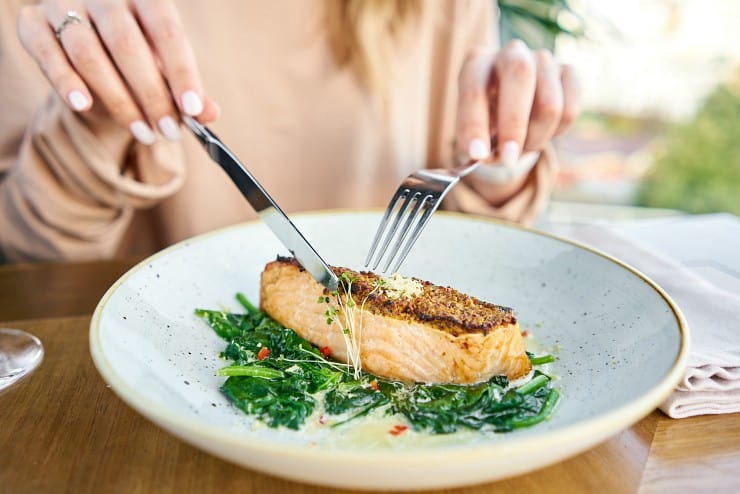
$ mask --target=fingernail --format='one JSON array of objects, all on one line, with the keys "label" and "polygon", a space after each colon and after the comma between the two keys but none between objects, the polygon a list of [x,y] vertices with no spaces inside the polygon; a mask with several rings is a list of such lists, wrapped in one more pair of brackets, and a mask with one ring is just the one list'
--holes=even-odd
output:
[{"label": "fingernail", "polygon": [[192,116],[196,116],[202,113],[203,109],[203,104],[200,98],[196,92],[191,90],[183,93],[181,99],[183,109],[187,114]]},{"label": "fingernail", "polygon": [[519,145],[514,141],[509,140],[504,143],[501,149],[500,157],[500,161],[503,166],[511,168],[515,166],[519,158]]},{"label": "fingernail", "polygon": [[80,111],[87,107],[89,103],[88,99],[81,91],[77,90],[73,90],[68,93],[67,98],[69,103],[75,111]]},{"label": "fingernail", "polygon": [[471,159],[478,160],[482,159],[489,155],[490,151],[487,145],[482,139],[476,138],[470,141],[468,149],[468,153]]},{"label": "fingernail", "polygon": [[178,125],[174,119],[169,116],[165,116],[160,119],[157,124],[160,131],[164,137],[171,141],[176,141],[180,139],[181,133]]},{"label": "fingernail", "polygon": [[129,125],[129,129],[132,135],[141,143],[146,145],[150,145],[154,143],[156,139],[156,137],[154,133],[147,124],[140,120],[139,121],[135,121]]}]

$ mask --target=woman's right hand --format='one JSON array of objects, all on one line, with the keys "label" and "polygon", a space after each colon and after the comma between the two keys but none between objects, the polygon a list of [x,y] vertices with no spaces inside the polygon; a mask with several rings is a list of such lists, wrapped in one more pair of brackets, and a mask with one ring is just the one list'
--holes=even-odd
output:
[{"label": "woman's right hand", "polygon": [[[180,138],[179,114],[195,116],[203,123],[217,118],[218,107],[204,92],[192,49],[185,36],[178,13],[171,0],[49,0],[21,9],[18,21],[18,33],[24,47],[37,63],[55,90],[71,109],[79,113],[92,128],[110,119],[127,128],[136,139],[145,144],[153,144],[156,131],[171,141]],[[57,37],[55,31],[67,18],[67,22]],[[76,14],[83,22],[73,19]]]}]

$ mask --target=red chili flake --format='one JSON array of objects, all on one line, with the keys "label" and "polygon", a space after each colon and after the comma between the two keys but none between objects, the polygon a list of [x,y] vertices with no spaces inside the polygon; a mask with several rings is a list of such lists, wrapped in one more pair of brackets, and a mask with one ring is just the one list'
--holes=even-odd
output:
[{"label": "red chili flake", "polygon": [[262,347],[259,351],[257,355],[258,360],[262,361],[263,360],[270,354],[269,349],[266,347]]},{"label": "red chili flake", "polygon": [[522,337],[527,337],[529,335],[529,331],[527,330],[525,330],[521,332]]},{"label": "red chili flake", "polygon": [[324,417],[323,413],[322,416],[321,414],[318,420],[319,424],[322,424],[322,426],[325,422]]},{"label": "red chili flake", "polygon": [[392,435],[396,436],[404,432],[408,427],[404,425],[398,424],[397,424],[388,432]]},{"label": "red chili flake", "polygon": [[370,388],[376,391],[378,390],[378,385],[377,380],[374,380],[370,382]]},{"label": "red chili flake", "polygon": [[331,352],[329,346],[323,346],[325,347],[321,347],[319,351],[320,351],[321,355],[325,356],[323,357],[327,357],[329,356]]}]

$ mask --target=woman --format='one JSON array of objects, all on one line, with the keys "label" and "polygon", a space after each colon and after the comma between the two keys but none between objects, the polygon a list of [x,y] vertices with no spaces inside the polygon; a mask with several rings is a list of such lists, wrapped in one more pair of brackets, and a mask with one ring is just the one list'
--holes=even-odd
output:
[{"label": "woman", "polygon": [[[254,214],[225,175],[178,124],[178,114],[189,114],[208,124],[241,159],[287,212],[338,207],[384,207],[403,176],[421,167],[456,167],[460,161],[489,157],[493,164],[457,186],[445,207],[528,223],[537,215],[553,182],[554,163],[547,149],[550,139],[566,130],[578,111],[578,88],[571,69],[559,65],[547,51],[533,53],[519,41],[495,51],[491,0],[422,2],[417,0],[365,0],[229,2],[95,0],[55,0],[22,8],[18,1],[2,2],[0,18],[0,95],[5,113],[0,124],[0,246],[5,260],[87,259],[144,254],[200,232],[253,218]],[[534,167],[521,156],[533,152]],[[17,38],[11,20],[17,19]]]}]

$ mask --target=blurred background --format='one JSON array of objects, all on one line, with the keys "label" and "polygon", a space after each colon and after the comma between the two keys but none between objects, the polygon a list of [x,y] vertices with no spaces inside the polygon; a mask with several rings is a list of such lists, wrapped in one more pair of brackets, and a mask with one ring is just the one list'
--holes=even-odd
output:
[{"label": "blurred background", "polygon": [[530,46],[551,48],[560,60],[576,66],[583,86],[583,114],[572,130],[557,142],[561,166],[550,215],[596,217],[664,215],[676,212],[702,213],[724,211],[740,215],[740,25],[740,0],[498,0],[502,43],[515,36],[524,39]]}]

